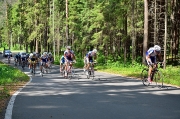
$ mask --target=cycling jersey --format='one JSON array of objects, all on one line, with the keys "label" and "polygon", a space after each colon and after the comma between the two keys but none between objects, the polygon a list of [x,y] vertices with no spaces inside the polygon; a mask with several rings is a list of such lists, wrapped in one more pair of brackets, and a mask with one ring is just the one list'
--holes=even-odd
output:
[{"label": "cycling jersey", "polygon": [[72,55],[74,55],[72,51],[70,50],[69,52],[67,49],[64,53],[64,55],[68,61],[72,61],[73,60]]},{"label": "cycling jersey", "polygon": [[51,62],[53,61],[53,57],[51,56],[49,56],[50,63]]},{"label": "cycling jersey", "polygon": [[23,61],[26,61],[26,57],[21,57],[22,62]]},{"label": "cycling jersey", "polygon": [[21,57],[18,53],[16,56],[15,54],[15,58],[18,59]]},{"label": "cycling jersey", "polygon": [[48,62],[48,57],[42,56],[41,58],[42,62],[46,62],[44,63]]},{"label": "cycling jersey", "polygon": [[30,60],[34,62],[34,60],[35,62],[37,58],[35,57],[31,57]]},{"label": "cycling jersey", "polygon": [[91,51],[89,51],[86,55],[86,60],[88,57],[89,62],[93,62],[93,56],[96,56],[94,55],[96,54]]},{"label": "cycling jersey", "polygon": [[65,59],[63,55],[60,60],[60,63],[63,64],[65,63]]},{"label": "cycling jersey", "polygon": [[155,51],[154,47],[150,48],[149,49],[146,53],[146,56],[149,56],[147,55],[155,57],[157,54]]},{"label": "cycling jersey", "polygon": [[[151,47],[151,49],[150,47],[146,53],[147,54],[145,55],[150,57],[152,63],[156,63],[156,59],[157,53],[155,51],[154,47]],[[147,59],[147,57],[146,57],[147,63],[150,64],[150,63]]]}]

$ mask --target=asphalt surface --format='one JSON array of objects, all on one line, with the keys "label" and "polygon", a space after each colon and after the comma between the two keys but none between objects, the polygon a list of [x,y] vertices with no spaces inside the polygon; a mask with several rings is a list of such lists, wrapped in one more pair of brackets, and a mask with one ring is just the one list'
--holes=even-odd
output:
[{"label": "asphalt surface", "polygon": [[[131,78],[127,78],[111,74],[99,72],[95,72],[95,80],[87,79],[84,74],[82,69],[75,69],[76,75],[70,80],[64,78],[60,75],[58,66],[53,65],[51,73],[46,74],[42,78],[39,74],[39,69],[37,69],[35,76],[31,76],[27,67],[23,71],[29,75],[32,79],[20,92],[16,93],[16,97],[12,106],[12,114],[8,114],[9,116],[5,119],[180,119],[180,105],[179,101],[180,97],[180,88],[166,85],[164,88],[161,88],[149,86],[150,87],[143,86],[142,82],[138,79]],[[13,65],[13,62],[10,63]],[[3,59],[3,61],[7,61]]]}]

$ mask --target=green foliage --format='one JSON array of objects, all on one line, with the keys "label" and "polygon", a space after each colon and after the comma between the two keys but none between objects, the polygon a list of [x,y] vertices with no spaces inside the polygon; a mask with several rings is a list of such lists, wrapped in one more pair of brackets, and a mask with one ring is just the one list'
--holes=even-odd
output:
[{"label": "green foliage", "polygon": [[100,65],[105,64],[105,56],[103,55],[98,55],[97,60],[98,64]]},{"label": "green foliage", "polygon": [[56,55],[55,58],[54,64],[59,65],[60,65],[60,60],[61,56]]},{"label": "green foliage", "polygon": [[[142,70],[145,66],[139,63],[135,62],[133,64],[130,62],[126,63],[126,65],[125,65],[120,62],[111,62],[111,60],[108,60],[106,64],[102,65],[100,65],[96,66],[96,69],[100,70],[98,71],[103,71],[111,73],[113,73],[128,77],[133,77],[141,79],[140,75]],[[167,68],[165,69],[158,68],[162,71],[163,75],[164,83],[166,84],[170,84],[178,86],[180,86],[180,68],[177,67],[167,66]]]},{"label": "green foliage", "polygon": [[1,61],[0,64],[0,78],[1,76],[0,81],[0,85],[5,85],[11,83],[23,81],[25,81],[29,80],[29,77],[25,74],[21,72],[21,71],[17,69],[2,63]]}]

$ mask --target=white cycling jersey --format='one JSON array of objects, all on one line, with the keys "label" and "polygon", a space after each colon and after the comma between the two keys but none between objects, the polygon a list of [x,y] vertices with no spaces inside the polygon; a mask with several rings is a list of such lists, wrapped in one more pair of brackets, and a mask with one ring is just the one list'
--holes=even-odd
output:
[{"label": "white cycling jersey", "polygon": [[154,47],[151,47],[151,49],[150,47],[146,53],[146,57],[148,55],[152,56],[156,56],[157,54],[155,51]]}]

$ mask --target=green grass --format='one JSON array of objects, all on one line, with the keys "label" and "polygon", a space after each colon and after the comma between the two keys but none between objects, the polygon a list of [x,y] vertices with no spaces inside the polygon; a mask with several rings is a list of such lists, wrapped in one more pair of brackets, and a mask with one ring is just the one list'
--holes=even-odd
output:
[{"label": "green grass", "polygon": [[30,80],[29,79],[29,77],[24,73],[19,70],[8,65],[4,64],[1,62],[0,63],[0,78],[1,76],[0,81],[0,85],[4,85],[8,84],[13,83],[24,81]]},{"label": "green grass", "polygon": [[[113,64],[104,65],[100,65],[96,66],[96,69],[99,71],[111,73],[116,74],[127,77],[132,77],[141,78],[141,73],[142,69],[146,66],[135,64],[137,65],[129,65],[125,66],[122,64],[116,65],[118,64],[111,63]],[[163,75],[164,83],[173,85],[180,86],[180,68],[177,67],[167,66],[166,69],[159,69],[162,71]]]}]

